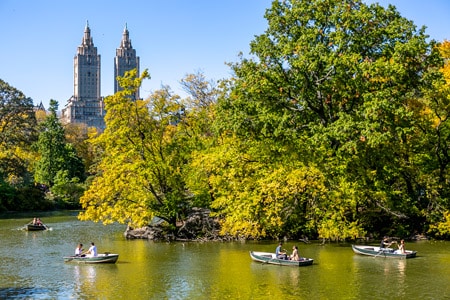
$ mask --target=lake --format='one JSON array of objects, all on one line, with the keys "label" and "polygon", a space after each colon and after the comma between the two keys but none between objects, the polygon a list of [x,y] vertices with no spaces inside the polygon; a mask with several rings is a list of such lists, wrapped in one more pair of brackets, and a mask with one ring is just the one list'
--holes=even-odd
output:
[{"label": "lake", "polygon": [[[303,267],[285,267],[252,262],[249,255],[249,250],[275,252],[277,241],[254,242],[155,242],[144,240],[126,240],[123,235],[127,226],[117,224],[105,226],[101,224],[79,221],[76,217],[76,212],[58,212],[37,215],[51,230],[38,232],[28,232],[21,229],[34,215],[19,215],[0,218],[0,299],[228,299],[450,299],[450,241],[432,241],[406,242],[406,249],[419,251],[416,258],[405,260],[362,256],[354,254],[349,243],[327,243],[323,245],[317,242],[306,244],[296,241],[286,241],[283,248],[291,250],[293,245],[298,245],[300,254],[314,259],[314,265]],[[72,255],[76,246],[80,241],[87,250],[91,241],[95,242],[99,253],[108,252],[120,254],[118,263],[110,265],[83,265],[64,263],[63,256]]]}]

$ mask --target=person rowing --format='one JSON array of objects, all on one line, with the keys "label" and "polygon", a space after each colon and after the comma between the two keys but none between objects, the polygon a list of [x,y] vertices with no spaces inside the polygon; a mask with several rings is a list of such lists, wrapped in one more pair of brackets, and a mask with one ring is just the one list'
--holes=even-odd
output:
[{"label": "person rowing", "polygon": [[33,220],[28,224],[30,224],[34,226],[41,226],[45,228],[46,229],[50,229],[39,219],[41,218],[33,218]]},{"label": "person rowing", "polygon": [[85,255],[83,253],[83,248],[82,250],[83,244],[79,243],[81,244],[78,244],[75,250],[75,256],[79,256],[84,257]]},{"label": "person rowing", "polygon": [[282,249],[282,243],[280,242],[276,248],[276,258],[281,259],[286,259],[284,260],[288,259],[288,257],[285,249]]},{"label": "person rowing", "polygon": [[395,242],[390,242],[387,236],[384,236],[384,237],[381,242],[380,245],[380,252],[384,252],[385,251],[389,252],[393,252],[393,249],[387,249]]}]

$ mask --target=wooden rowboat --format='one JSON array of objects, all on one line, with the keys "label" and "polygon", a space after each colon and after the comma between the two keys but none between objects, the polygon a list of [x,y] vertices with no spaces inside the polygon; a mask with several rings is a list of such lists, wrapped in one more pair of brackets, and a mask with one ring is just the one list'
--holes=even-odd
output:
[{"label": "wooden rowboat", "polygon": [[113,264],[114,263],[118,260],[119,254],[103,253],[105,254],[99,254],[96,256],[70,256],[64,257],[64,262],[81,263],[90,264],[109,263]]},{"label": "wooden rowboat", "polygon": [[45,230],[49,229],[46,227],[48,226],[42,225],[26,224],[25,229],[28,231],[38,231]]},{"label": "wooden rowboat", "polygon": [[416,251],[409,250],[405,250],[405,253],[400,253],[400,251],[399,250],[395,250],[391,248],[381,248],[376,246],[356,245],[352,245],[352,248],[354,252],[358,254],[371,256],[375,257],[390,258],[412,258],[416,257]]},{"label": "wooden rowboat", "polygon": [[270,264],[273,264],[283,266],[294,266],[298,267],[312,265],[313,263],[313,259],[309,258],[305,258],[301,257],[299,261],[282,259],[276,258],[276,253],[250,251],[250,255],[253,260],[259,262]]}]

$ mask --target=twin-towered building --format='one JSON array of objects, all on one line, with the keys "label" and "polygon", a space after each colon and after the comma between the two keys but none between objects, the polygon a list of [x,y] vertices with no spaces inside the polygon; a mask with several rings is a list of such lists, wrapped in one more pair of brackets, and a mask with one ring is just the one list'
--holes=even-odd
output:
[{"label": "twin-towered building", "polygon": [[[74,58],[74,93],[62,110],[61,118],[63,123],[83,123],[90,127],[94,127],[101,131],[105,130],[105,124],[104,120],[105,112],[105,108],[103,98],[101,95],[101,56],[97,53],[97,49],[94,45],[88,22],[85,28],[81,45],[77,49],[77,53]],[[121,89],[116,78],[119,76],[123,76],[125,72],[134,69],[139,73],[139,57],[136,56],[136,50],[132,48],[129,32],[126,25],[122,35],[120,47],[116,49],[116,55],[114,61],[114,94]],[[139,89],[134,96],[135,99],[139,99]]]}]

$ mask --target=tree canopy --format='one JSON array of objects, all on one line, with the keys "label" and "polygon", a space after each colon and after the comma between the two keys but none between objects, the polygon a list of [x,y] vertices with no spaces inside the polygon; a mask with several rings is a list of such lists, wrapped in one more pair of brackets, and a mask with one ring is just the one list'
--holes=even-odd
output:
[{"label": "tree canopy", "polygon": [[36,120],[33,108],[34,108],[32,99],[27,97],[21,92],[4,81],[0,79],[0,175],[2,179],[14,185],[30,182],[31,174],[31,170],[29,165],[33,155],[29,155],[31,144],[37,139]]},{"label": "tree canopy", "polygon": [[66,172],[66,176],[69,180],[75,177],[80,180],[84,180],[85,174],[83,164],[72,145],[66,141],[64,128],[58,118],[57,113],[58,105],[57,101],[52,99],[50,102],[50,113],[40,125],[41,128],[37,145],[40,157],[37,163],[35,174],[35,179],[37,183],[44,184],[51,188],[54,185],[56,177],[62,175],[58,175],[59,172]]},{"label": "tree canopy", "polygon": [[[436,70],[442,63],[434,48],[435,42],[429,42],[423,28],[418,30],[412,22],[402,17],[392,5],[385,9],[378,4],[366,5],[361,1],[345,0],[294,1],[275,1],[265,14],[269,28],[251,42],[251,59],[241,58],[240,62],[231,65],[235,75],[226,96],[219,100],[218,129],[235,143],[235,139],[246,146],[239,149],[240,156],[230,157],[229,167],[218,172],[221,178],[229,178],[230,174],[239,174],[241,182],[257,182],[261,176],[266,180],[289,162],[296,162],[292,170],[282,169],[286,179],[290,173],[302,170],[306,175],[319,174],[311,177],[324,188],[313,189],[322,192],[319,197],[308,195],[305,199],[314,200],[315,206],[304,209],[303,214],[294,216],[310,226],[292,226],[289,214],[278,218],[277,226],[279,233],[286,234],[296,228],[296,234],[315,232],[318,236],[331,239],[361,236],[378,223],[379,230],[389,231],[392,227],[413,233],[430,213],[423,195],[429,191],[427,184],[433,174],[421,174],[424,156],[429,155],[431,137],[423,135],[426,119],[420,117],[417,106],[426,106],[424,96],[429,95],[430,87],[442,77]],[[221,181],[214,189],[233,196],[226,203],[226,207],[216,201],[221,215],[227,220],[233,220],[235,234],[261,225],[261,214],[242,214],[244,208],[254,203],[246,188]],[[293,212],[297,205],[283,197],[278,202],[278,211]],[[270,216],[275,211],[265,201],[255,205]],[[245,173],[239,172],[240,164],[235,161],[245,157]],[[266,236],[266,230],[258,229],[256,235]],[[269,183],[275,186],[281,180],[275,177]],[[436,105],[441,107],[442,98],[435,97]],[[430,155],[427,165],[439,159]],[[252,187],[250,191],[262,191],[261,187]],[[385,229],[379,227],[383,222],[388,222]]]}]

